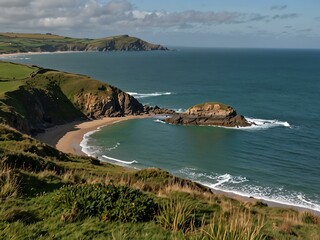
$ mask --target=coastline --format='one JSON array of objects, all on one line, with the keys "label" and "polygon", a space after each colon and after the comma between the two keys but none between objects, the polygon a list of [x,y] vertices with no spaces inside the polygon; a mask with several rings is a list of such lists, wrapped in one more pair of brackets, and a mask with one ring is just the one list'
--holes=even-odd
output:
[{"label": "coastline", "polygon": [[[106,117],[101,119],[90,121],[77,121],[53,127],[47,129],[45,133],[38,134],[35,138],[46,143],[55,147],[59,150],[65,153],[69,153],[78,155],[83,156],[88,156],[82,150],[80,144],[83,139],[84,135],[99,128],[117,123],[123,121],[134,119],[149,118],[153,116],[149,115],[136,115],[138,116],[114,117],[115,118]],[[212,192],[215,194],[228,197],[243,202],[248,202],[253,203],[259,201],[266,203],[269,207],[282,208],[286,208],[293,209],[299,211],[308,211],[320,216],[320,212],[315,210],[300,206],[296,206],[288,204],[262,199],[256,198],[235,193],[227,191],[214,189],[211,188]]]},{"label": "coastline", "polygon": [[101,119],[90,121],[76,121],[69,123],[52,127],[47,129],[44,133],[38,134],[35,138],[56,148],[60,151],[65,153],[78,154],[76,155],[87,156],[83,151],[82,153],[80,144],[83,139],[84,135],[89,132],[93,131],[101,127],[113,124],[119,122],[133,119],[146,118],[152,115],[135,115],[137,116],[114,117],[105,117]]},{"label": "coastline", "polygon": [[10,53],[0,54],[0,59],[12,58],[22,56],[40,55],[45,54],[56,54],[73,53],[84,53],[84,51],[56,51],[54,52],[26,52]]}]

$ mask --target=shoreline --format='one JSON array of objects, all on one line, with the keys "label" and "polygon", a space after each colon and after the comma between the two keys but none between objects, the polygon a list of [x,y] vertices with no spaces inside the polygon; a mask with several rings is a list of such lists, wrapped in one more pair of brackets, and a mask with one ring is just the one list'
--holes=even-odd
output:
[{"label": "shoreline", "polygon": [[69,123],[52,127],[47,129],[44,133],[41,133],[35,136],[35,138],[47,144],[48,144],[65,153],[69,153],[84,156],[88,155],[82,152],[80,144],[83,139],[84,135],[89,132],[96,130],[101,127],[107,126],[116,123],[133,119],[138,119],[151,117],[151,115],[135,115],[137,116],[113,117],[105,117],[101,119],[89,121],[76,121]]},{"label": "shoreline", "polygon": [[[90,121],[76,121],[46,129],[45,133],[38,134],[35,138],[54,147],[60,151],[65,153],[69,153],[82,156],[88,156],[86,153],[82,152],[82,149],[80,145],[85,135],[90,132],[94,131],[100,128],[120,122],[129,120],[133,119],[137,119],[148,118],[153,117],[153,115],[136,115],[138,116],[115,117],[111,118],[107,117],[101,119]],[[244,202],[251,202],[251,203],[259,201],[266,203],[270,207],[281,208],[286,208],[293,209],[299,211],[308,211],[320,216],[320,212],[316,210],[301,206],[297,206],[284,203],[275,202],[275,201],[252,197],[239,194],[225,190],[216,189],[210,188],[214,194],[221,195]],[[125,166],[129,169],[131,167]]]},{"label": "shoreline", "polygon": [[11,58],[22,56],[40,55],[45,54],[56,54],[73,53],[83,53],[86,51],[56,51],[52,52],[22,52],[12,53],[8,53],[0,54],[0,59]]}]

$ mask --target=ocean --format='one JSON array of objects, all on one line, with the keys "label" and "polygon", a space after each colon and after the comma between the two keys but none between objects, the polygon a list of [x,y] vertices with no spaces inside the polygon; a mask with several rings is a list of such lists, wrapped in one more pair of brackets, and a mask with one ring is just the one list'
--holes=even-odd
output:
[{"label": "ocean", "polygon": [[245,128],[227,128],[204,126],[177,126],[166,124],[157,118],[131,120],[102,128],[87,134],[81,144],[84,152],[97,157],[102,160],[139,169],[149,167],[161,168],[175,175],[193,180],[215,189],[285,204],[307,208],[320,212],[320,50],[266,49],[217,49],[195,48],[176,48],[176,51],[134,52],[102,52],[59,54],[27,55],[9,58],[13,61],[88,75],[94,78],[118,87],[136,97],[142,103],[183,111],[195,104],[210,101],[215,101],[228,104],[235,108],[238,113],[255,122],[256,126]]}]

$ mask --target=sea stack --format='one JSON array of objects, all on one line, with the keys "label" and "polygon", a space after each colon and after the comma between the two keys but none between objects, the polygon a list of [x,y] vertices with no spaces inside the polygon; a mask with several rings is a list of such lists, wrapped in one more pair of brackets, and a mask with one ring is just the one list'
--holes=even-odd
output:
[{"label": "sea stack", "polygon": [[168,123],[174,124],[185,125],[194,125],[213,126],[236,127],[245,127],[250,126],[254,123],[249,122],[242,116],[237,114],[237,112],[230,106],[225,104],[214,102],[208,102],[193,106],[187,109],[187,111],[183,113],[175,114],[170,117],[163,120]]}]

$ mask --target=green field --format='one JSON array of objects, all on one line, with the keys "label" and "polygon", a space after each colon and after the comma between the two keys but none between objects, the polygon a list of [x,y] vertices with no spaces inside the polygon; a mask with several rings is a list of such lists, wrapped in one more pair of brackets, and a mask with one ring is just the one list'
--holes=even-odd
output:
[{"label": "green field", "polygon": [[3,80],[15,80],[24,79],[30,76],[30,74],[36,70],[38,69],[35,67],[31,67],[24,65],[17,64],[8,62],[1,62],[0,60],[0,81]]},{"label": "green field", "polygon": [[25,81],[15,81],[1,82],[0,80],[0,97],[6,92],[8,92],[16,90],[25,83],[23,82]]}]

